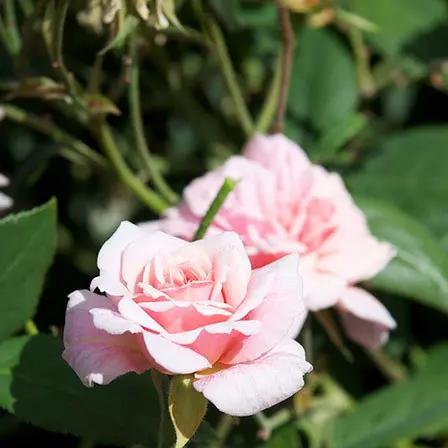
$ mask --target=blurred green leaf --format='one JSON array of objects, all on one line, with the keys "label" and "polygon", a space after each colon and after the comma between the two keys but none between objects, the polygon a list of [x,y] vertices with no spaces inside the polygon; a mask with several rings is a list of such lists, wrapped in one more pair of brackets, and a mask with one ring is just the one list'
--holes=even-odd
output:
[{"label": "blurred green leaf", "polygon": [[448,199],[448,185],[447,181],[448,165],[448,126],[424,126],[389,135],[377,142],[374,154],[359,171],[347,179],[347,183],[355,193],[363,194],[392,202],[421,221],[438,237],[444,236],[448,227],[448,215],[445,210]]},{"label": "blurred green leaf", "polygon": [[7,341],[0,348],[0,364],[3,350],[10,350],[12,361],[6,361],[6,371],[11,369],[8,389],[0,389],[1,398],[6,391],[9,395],[1,404],[22,420],[51,431],[74,434],[94,440],[98,443],[129,446],[135,444],[144,444],[148,446],[155,446],[158,423],[157,397],[149,374],[138,375],[130,374],[116,380],[108,386],[85,387],[80,380],[61,357],[62,349],[61,341],[48,335],[39,335],[30,339],[23,347],[19,359],[17,352],[24,340]]},{"label": "blurred green leaf", "polygon": [[21,329],[25,323],[34,313],[37,306],[46,273],[52,261],[56,245],[56,200],[51,200],[47,204],[29,211],[10,216],[0,221],[0,340]]},{"label": "blurred green leaf", "polygon": [[337,156],[338,151],[342,149],[344,145],[364,129],[368,122],[368,120],[366,116],[360,113],[355,113],[345,117],[327,130],[311,151],[313,162],[318,163],[325,163],[332,162]]},{"label": "blurred green leaf", "polygon": [[446,422],[448,417],[448,389],[446,385],[446,362],[448,358],[448,345],[436,347],[428,357],[425,367],[411,379],[397,386],[391,386],[383,389],[360,402],[353,412],[335,421],[332,428],[332,440],[329,448],[376,448],[382,446],[386,446],[401,437],[413,437],[421,434],[438,422]]},{"label": "blurred green leaf", "polygon": [[352,12],[378,25],[379,29],[378,33],[370,35],[369,38],[376,48],[386,55],[390,56],[394,56],[400,53],[405,45],[422,33],[429,31],[439,24],[447,20],[447,10],[445,2],[440,0],[353,0],[350,2]]},{"label": "blurred green leaf", "polygon": [[244,1],[238,0],[211,0],[210,3],[220,18],[225,23],[228,28],[233,29],[240,27],[243,28],[253,28],[264,27],[277,28],[277,8],[274,2],[265,2],[249,0]]},{"label": "blurred green leaf", "polygon": [[267,448],[298,448],[301,446],[299,438],[297,429],[295,424],[292,423],[282,427],[275,431],[271,437],[266,445]]},{"label": "blurred green leaf", "polygon": [[390,242],[397,249],[397,255],[384,270],[368,283],[373,287],[408,297],[419,301],[424,304],[448,312],[448,257],[436,239],[416,220],[392,205],[375,199],[364,197],[355,197],[356,202],[367,216],[369,226],[373,234],[381,240]]},{"label": "blurred green leaf", "polygon": [[325,29],[312,30],[307,28],[300,37],[300,42],[297,46],[293,64],[293,69],[288,104],[290,111],[303,120],[309,120],[318,130],[326,130],[355,112],[358,98],[358,93],[355,64],[349,52],[336,35]]}]

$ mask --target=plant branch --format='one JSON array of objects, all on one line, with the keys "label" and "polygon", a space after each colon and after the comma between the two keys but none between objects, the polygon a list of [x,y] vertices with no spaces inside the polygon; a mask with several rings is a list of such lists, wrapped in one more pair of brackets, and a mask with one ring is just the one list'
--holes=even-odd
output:
[{"label": "plant branch", "polygon": [[234,417],[227,414],[223,414],[220,418],[217,428],[216,433],[216,438],[211,443],[209,448],[219,448],[223,447],[226,440],[231,430],[234,423]]},{"label": "plant branch", "polygon": [[277,61],[274,73],[272,79],[270,87],[264,103],[260,113],[257,119],[255,127],[256,132],[260,132],[263,133],[268,131],[271,127],[272,122],[276,114],[277,109],[279,101],[280,92],[282,76],[282,59],[280,56]]},{"label": "plant branch", "polygon": [[130,170],[120,152],[110,129],[106,122],[102,119],[98,119],[92,121],[92,130],[97,138],[99,144],[115,168],[118,175],[122,182],[131,190],[135,193],[140,200],[151,208],[155,213],[160,214],[168,208],[169,204],[150,188],[146,187],[144,183]]},{"label": "plant branch", "polygon": [[223,204],[228,195],[232,192],[236,185],[237,185],[238,181],[230,178],[226,178],[224,182],[206,213],[203,218],[192,240],[198,240],[204,237],[208,228],[211,224],[216,215]]},{"label": "plant branch", "polygon": [[406,370],[403,365],[389,358],[383,351],[379,350],[365,350],[374,363],[389,381],[396,383],[403,381],[406,377]]},{"label": "plant branch", "polygon": [[25,125],[47,136],[57,143],[59,143],[68,147],[87,158],[97,166],[103,168],[107,166],[107,162],[105,158],[81,141],[76,139],[64,131],[55,124],[50,121],[44,120],[38,117],[12,105],[1,105],[0,107],[3,111],[6,118],[17,123]]},{"label": "plant branch", "polygon": [[130,40],[130,52],[131,64],[130,75],[131,81],[129,91],[129,100],[131,115],[133,133],[137,149],[155,187],[166,200],[171,203],[177,203],[178,197],[174,191],[168,185],[152,159],[145,135],[141,110],[140,100],[138,46],[137,43],[137,32],[132,32]]},{"label": "plant branch", "polygon": [[219,27],[217,22],[210,17],[207,22],[210,36],[216,50],[219,60],[222,72],[229,92],[235,106],[236,112],[239,118],[240,123],[247,137],[251,136],[254,130],[254,125],[238,82],[236,73],[226,46],[223,34]]},{"label": "plant branch", "polygon": [[278,3],[280,25],[282,32],[283,43],[282,60],[282,71],[281,84],[276,119],[272,129],[274,133],[281,132],[283,129],[284,118],[286,113],[292,66],[292,62],[294,46],[294,36],[289,9],[286,7]]},{"label": "plant branch", "polygon": [[364,41],[362,31],[351,24],[348,29],[348,37],[354,53],[356,62],[358,83],[362,96],[366,98],[371,98],[375,92],[375,85],[370,67],[369,56]]}]

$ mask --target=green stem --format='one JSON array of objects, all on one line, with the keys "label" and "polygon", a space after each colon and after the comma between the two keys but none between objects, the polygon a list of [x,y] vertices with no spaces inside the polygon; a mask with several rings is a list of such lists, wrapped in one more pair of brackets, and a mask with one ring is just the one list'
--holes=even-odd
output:
[{"label": "green stem", "polygon": [[205,235],[207,230],[210,225],[229,194],[233,191],[238,182],[235,180],[230,178],[226,178],[223,183],[215,198],[204,216],[193,238],[195,240],[202,239]]},{"label": "green stem", "polygon": [[267,96],[262,108],[261,112],[257,120],[255,127],[256,132],[260,132],[262,133],[267,132],[270,128],[278,107],[280,91],[282,76],[282,58],[279,58],[277,62],[275,70]]},{"label": "green stem", "polygon": [[233,100],[240,123],[247,137],[251,136],[254,130],[254,125],[248,109],[245,103],[243,95],[237,79],[237,76],[227,49],[223,35],[216,21],[211,18],[209,18],[207,22],[208,27],[212,42],[213,42],[218,56],[221,68],[229,93]]},{"label": "green stem", "polygon": [[168,385],[168,377],[152,368],[151,373],[152,381],[157,392],[160,414],[160,419],[158,435],[157,448],[165,448],[173,446],[174,429],[172,425],[168,409],[167,397]]},{"label": "green stem", "polygon": [[234,417],[224,413],[221,417],[217,427],[216,434],[216,438],[211,443],[209,448],[221,448],[224,444],[231,430],[234,423]]},{"label": "green stem", "polygon": [[39,334],[39,331],[36,325],[32,319],[30,319],[26,322],[25,326],[25,330],[28,335],[33,336]]},{"label": "green stem", "polygon": [[107,160],[84,143],[78,140],[66,133],[56,125],[50,121],[46,121],[17,107],[10,105],[2,105],[1,108],[5,113],[5,117],[13,121],[27,126],[47,136],[57,143],[65,145],[87,158],[97,166],[104,168],[107,164]]},{"label": "green stem", "polygon": [[6,29],[11,45],[13,55],[19,54],[21,45],[21,37],[18,29],[16,17],[16,13],[14,4],[13,0],[4,0],[4,4],[6,25]]},{"label": "green stem", "polygon": [[140,200],[151,208],[155,213],[160,214],[168,208],[169,204],[150,188],[146,187],[142,181],[135,175],[131,171],[124,160],[117,146],[114,138],[109,127],[105,121],[101,120],[93,120],[92,129],[97,138],[100,145],[107,156],[115,168],[120,179],[129,189],[133,191]]},{"label": "green stem", "polygon": [[9,37],[7,29],[5,24],[1,15],[0,16],[0,40],[1,38],[3,44],[7,50],[10,54],[14,54],[14,47],[13,43]]},{"label": "green stem", "polygon": [[281,79],[277,112],[275,121],[273,127],[273,132],[282,132],[284,120],[287,108],[289,88],[290,84],[294,46],[294,34],[291,21],[290,13],[288,8],[280,4],[278,5],[279,15],[279,20],[283,41],[282,60]]},{"label": "green stem", "polygon": [[145,136],[140,102],[139,71],[138,48],[137,41],[138,37],[137,32],[132,32],[130,40],[130,55],[132,63],[131,68],[131,81],[129,91],[129,100],[135,141],[137,149],[154,185],[161,195],[170,203],[175,203],[179,200],[176,194],[170,187],[160,173],[151,157],[148,145]]},{"label": "green stem", "polygon": [[349,26],[348,31],[348,35],[355,57],[357,69],[358,84],[362,95],[365,97],[369,98],[373,96],[375,92],[375,86],[372,74],[371,72],[369,58],[366,47],[364,43],[363,34],[361,30],[354,26]]},{"label": "green stem", "polygon": [[389,358],[383,351],[379,350],[365,350],[374,363],[385,376],[392,382],[397,383],[403,381],[407,375],[405,367],[399,363]]}]

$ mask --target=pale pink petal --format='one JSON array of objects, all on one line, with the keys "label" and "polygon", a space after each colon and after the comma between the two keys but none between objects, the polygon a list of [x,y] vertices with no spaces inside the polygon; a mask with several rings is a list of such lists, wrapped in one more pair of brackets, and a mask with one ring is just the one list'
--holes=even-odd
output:
[{"label": "pale pink petal", "polygon": [[209,375],[197,378],[193,383],[196,390],[200,392],[221,411],[227,414],[237,416],[249,416],[275,405],[290,397],[302,388],[304,384],[303,376],[312,370],[312,366],[305,360],[305,354],[303,349],[297,342],[290,340],[285,340],[263,356],[249,363],[238,364]]},{"label": "pale pink petal", "polygon": [[192,304],[188,307],[189,302],[175,301],[170,301],[169,304],[166,302],[143,302],[138,305],[147,312],[149,318],[158,324],[163,330],[156,330],[153,325],[153,330],[165,333],[182,333],[204,327],[211,324],[222,322],[228,320],[230,313],[221,309],[214,312],[205,313]]},{"label": "pale pink petal", "polygon": [[161,220],[154,220],[152,221],[142,222],[137,224],[137,226],[145,232],[148,233],[152,233],[156,231],[163,231],[163,226]]},{"label": "pale pink petal", "polygon": [[100,384],[107,384],[119,376],[129,372],[141,373],[150,368],[150,361],[142,350],[136,335],[124,331],[123,322],[118,323],[108,322],[111,328],[120,328],[119,335],[111,335],[95,327],[92,314],[89,312],[93,309],[101,309],[107,312],[114,313],[115,309],[106,297],[84,290],[71,293],[67,309],[64,333],[64,348],[63,357],[86,385],[91,386],[95,383]]},{"label": "pale pink petal", "polygon": [[13,202],[11,198],[7,196],[0,192],[0,211],[3,210],[10,208],[13,204]]},{"label": "pale pink petal", "polygon": [[160,231],[150,233],[146,233],[141,229],[138,230],[144,235],[126,246],[122,254],[122,267],[121,272],[122,278],[130,292],[134,292],[143,273],[145,267],[156,255],[162,251],[170,253],[186,245],[185,241]]},{"label": "pale pink petal", "polygon": [[147,350],[149,354],[156,363],[171,374],[189,374],[212,367],[207,359],[201,355],[190,349],[177,344],[160,335],[144,332],[144,339]]},{"label": "pale pink petal", "polygon": [[[275,201],[274,179],[270,171],[260,165],[240,156],[233,156],[221,167],[193,181],[184,191],[184,198],[185,204],[193,215],[201,219],[207,210],[227,176],[240,181],[236,187],[226,199],[220,211],[230,210],[232,214],[264,220],[266,216],[272,215]],[[220,212],[213,223],[220,225],[220,219],[225,214]]]},{"label": "pale pink petal", "polygon": [[369,349],[375,349],[383,345],[388,340],[389,331],[396,327],[396,323],[386,308],[372,295],[363,289],[355,287],[349,287],[342,295],[337,307],[346,331],[350,339]]},{"label": "pale pink petal", "polygon": [[165,333],[166,331],[163,327],[146,312],[139,304],[134,301],[132,297],[125,296],[119,300],[118,305],[118,310],[123,318],[136,323],[146,329],[151,330],[157,332]]},{"label": "pale pink petal", "polygon": [[269,170],[274,171],[279,174],[283,169],[288,168],[292,170],[297,170],[299,173],[310,166],[310,162],[304,151],[297,145],[282,134],[269,135],[256,134],[247,144],[243,151],[245,157],[261,164]]},{"label": "pale pink petal", "polygon": [[252,361],[270,350],[286,337],[301,315],[307,313],[302,295],[302,281],[298,271],[298,264],[299,258],[297,254],[291,254],[263,268],[253,271],[250,287],[266,287],[262,281],[258,281],[257,277],[261,278],[267,275],[274,275],[269,291],[259,305],[247,314],[246,319],[260,321],[263,327],[259,333],[248,338],[241,338],[233,343],[227,352],[221,357],[221,362],[228,364],[236,364],[241,362]]},{"label": "pale pink petal", "polygon": [[212,266],[214,277],[214,282],[222,286],[223,292],[225,296],[225,302],[233,307],[237,307],[245,297],[249,280],[251,275],[251,267],[249,259],[239,236],[233,232],[224,232],[216,236],[212,236],[202,240],[191,243],[195,246],[207,253],[212,261]]},{"label": "pale pink petal", "polygon": [[9,179],[7,177],[0,173],[0,187],[4,187],[9,185]]},{"label": "pale pink petal", "polygon": [[91,290],[97,288],[101,291],[114,295],[119,294],[123,294],[123,288],[121,285],[121,273],[122,253],[125,247],[143,235],[143,231],[130,222],[123,221],[111,237],[105,243],[100,250],[98,255],[97,264],[101,275],[93,281],[91,285]]},{"label": "pale pink petal", "polygon": [[390,244],[378,241],[375,237],[367,233],[358,235],[348,233],[337,233],[324,244],[320,251],[321,257],[318,265],[319,269],[338,276],[345,279],[350,283],[356,283],[360,281],[370,279],[384,269],[396,253],[394,249]]}]

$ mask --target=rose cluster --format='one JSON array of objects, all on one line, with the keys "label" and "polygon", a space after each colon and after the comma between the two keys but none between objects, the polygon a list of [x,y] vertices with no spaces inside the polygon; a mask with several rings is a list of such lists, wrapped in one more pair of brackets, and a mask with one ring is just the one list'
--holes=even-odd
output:
[{"label": "rose cluster", "polygon": [[[335,307],[350,338],[371,350],[384,344],[395,322],[385,307],[371,294],[355,285],[374,276],[386,266],[395,253],[391,246],[374,238],[369,231],[364,215],[354,202],[339,176],[311,163],[302,149],[281,135],[267,136],[257,135],[249,142],[242,155],[232,157],[221,167],[195,180],[185,189],[182,204],[168,210],[161,220],[136,226],[125,221],[102,248],[98,257],[99,276],[92,281],[91,289],[71,293],[67,311],[64,357],[87,385],[108,383],[124,373],[154,369],[170,375],[193,375],[193,387],[225,413],[238,416],[250,415],[278,403],[297,392],[303,385],[303,376],[313,368],[306,360],[304,350],[295,340],[309,311]],[[223,204],[203,240],[190,242],[200,222],[226,177],[237,179],[239,183]]]}]

